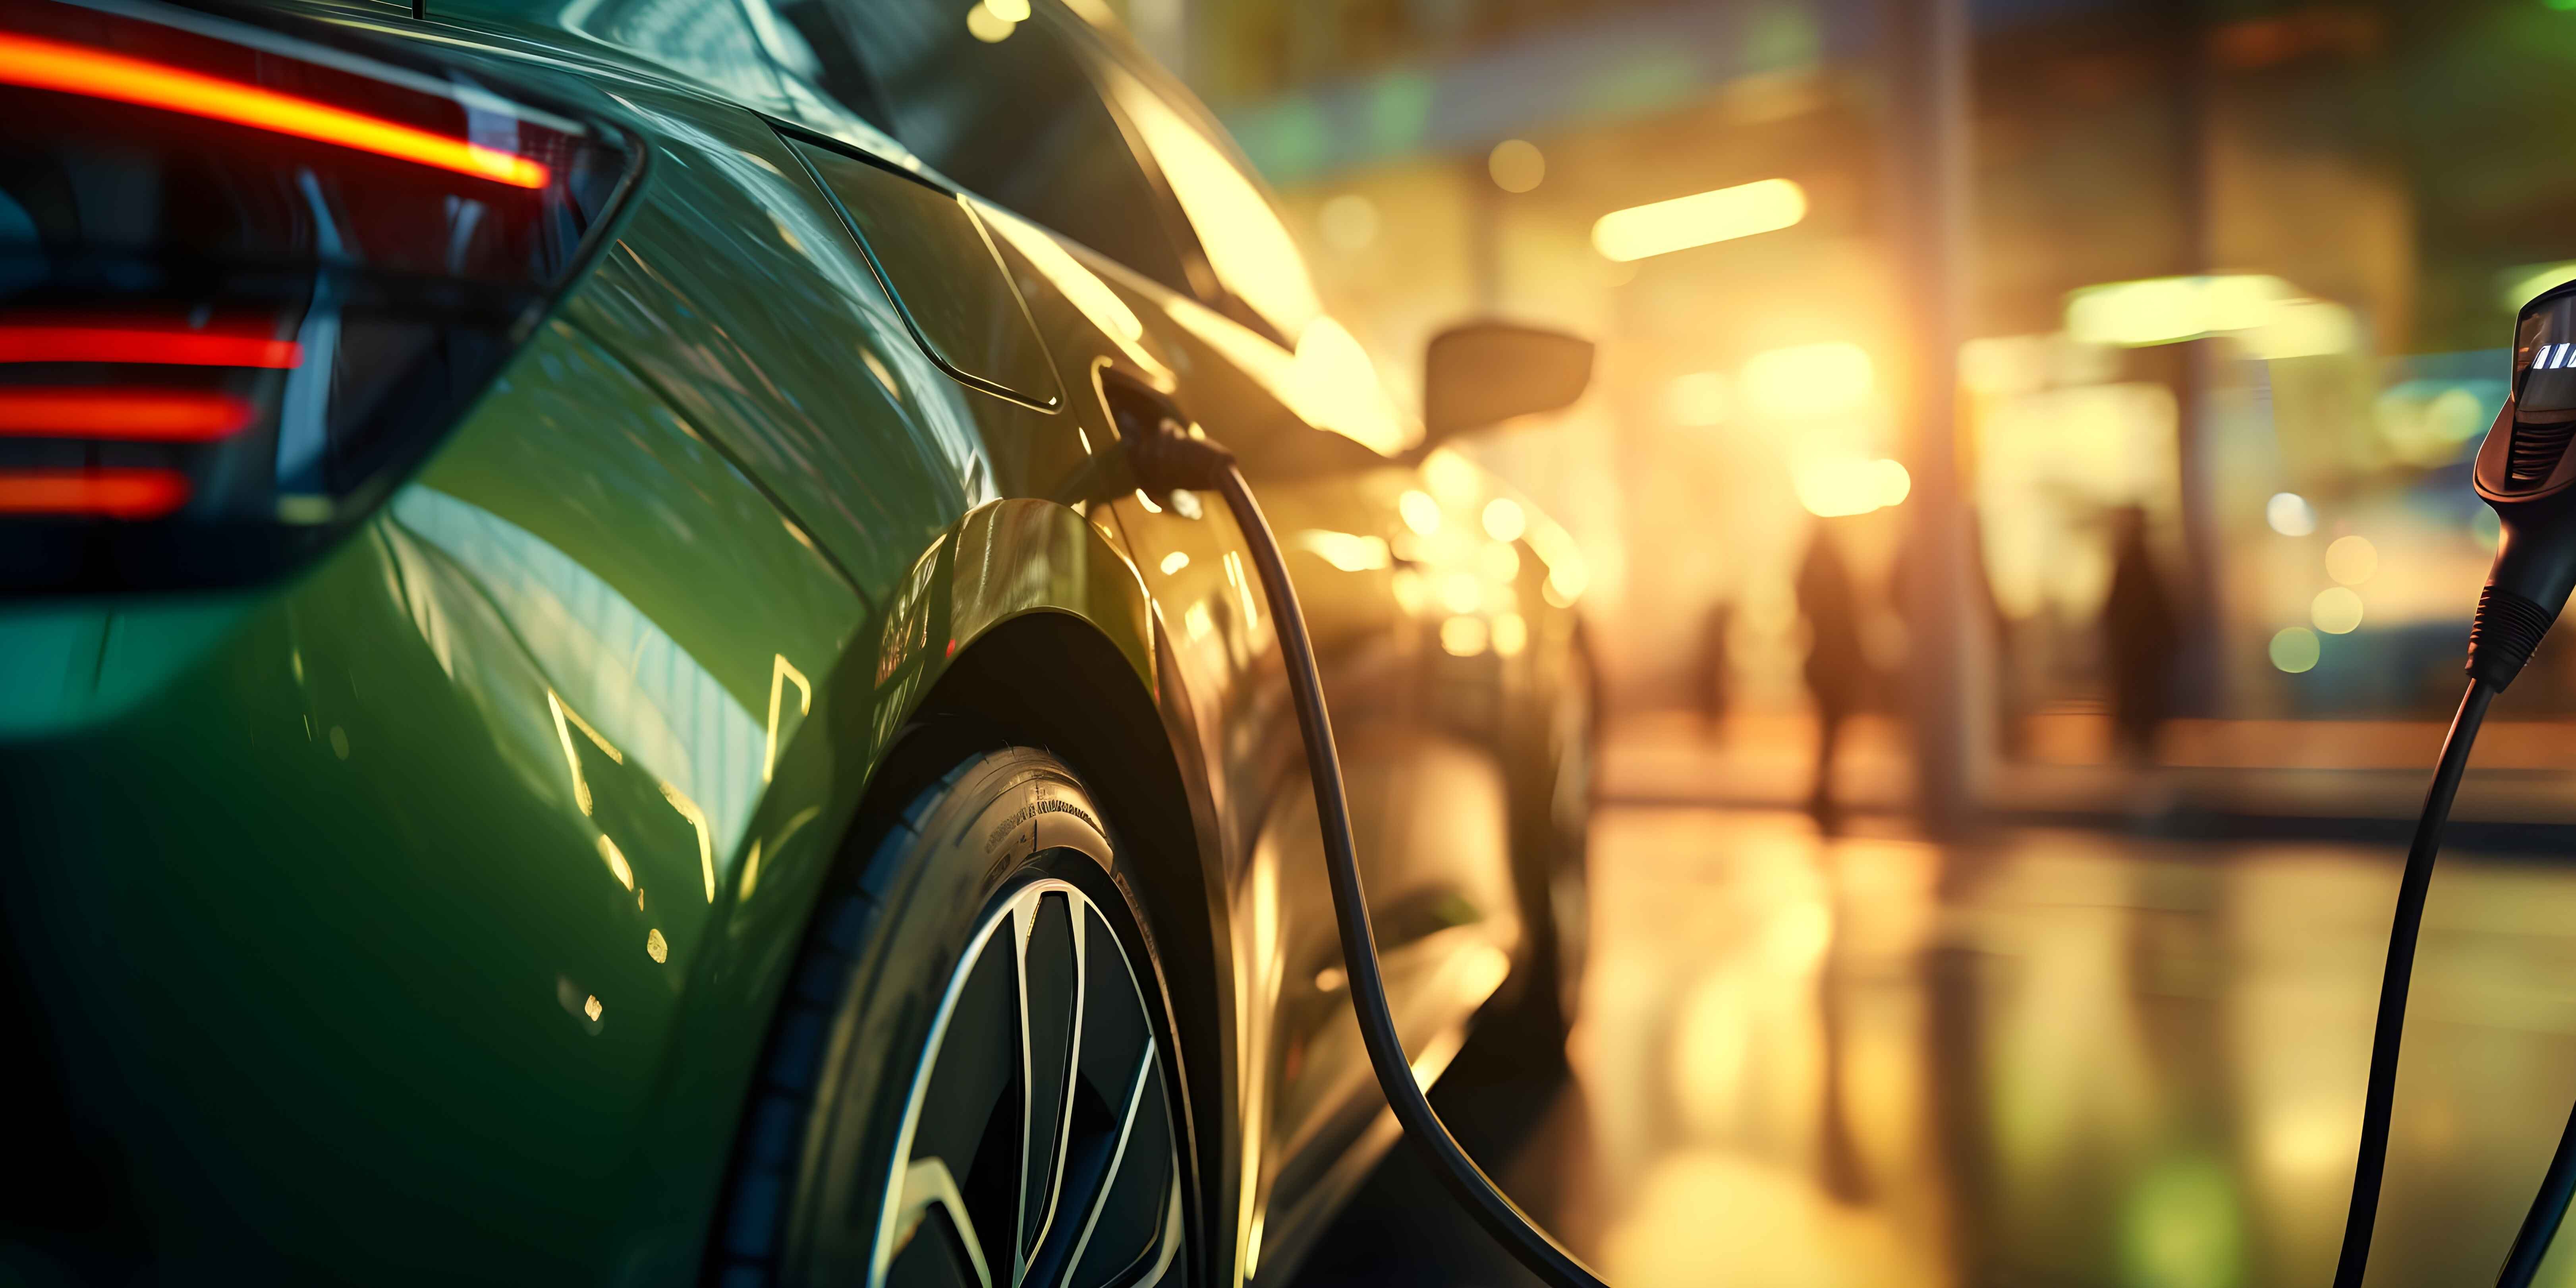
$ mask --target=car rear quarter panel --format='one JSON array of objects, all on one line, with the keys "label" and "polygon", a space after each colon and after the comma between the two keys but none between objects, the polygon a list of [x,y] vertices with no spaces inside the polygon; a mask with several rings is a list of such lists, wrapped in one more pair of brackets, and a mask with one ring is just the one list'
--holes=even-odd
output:
[{"label": "car rear quarter panel", "polygon": [[[765,786],[781,749],[826,754],[807,695],[866,621],[866,602],[742,473],[600,345],[560,322],[543,328],[469,422],[355,539],[293,583],[217,616],[150,604],[49,612],[96,617],[94,676],[12,677],[90,690],[93,706],[8,741],[0,782],[20,847],[6,906],[20,966],[37,976],[72,1112],[146,1217],[141,1254],[179,1265],[394,1281],[504,1277],[613,1281],[692,1254],[695,1238],[639,1237],[633,1225],[699,1196],[710,1142],[670,1122],[671,1082],[701,1078],[676,1038],[728,964],[719,918],[757,843],[812,845]],[[14,636],[45,616],[19,610],[5,620]]]},{"label": "car rear quarter panel", "polygon": [[[208,601],[9,611],[0,618],[0,787],[25,838],[5,912],[55,1033],[66,1103],[147,1221],[134,1257],[373,1281],[681,1282],[693,1278],[744,1085],[821,877],[887,749],[959,655],[1021,616],[1056,613],[1109,641],[1163,713],[1209,873],[1207,941],[1231,952],[1206,996],[1225,1047],[1191,1067],[1206,1166],[1234,1179],[1238,1209],[1209,1216],[1248,1242],[1283,1153],[1313,1139],[1312,1118],[1359,1096],[1356,1050],[1307,1061],[1304,1092],[1274,1016],[1286,987],[1307,993],[1329,924],[1278,666],[1229,515],[1193,520],[1093,493],[1090,460],[1113,441],[1103,375],[1172,396],[1260,462],[1315,440],[1287,394],[1189,324],[1192,306],[1006,235],[998,239],[1060,364],[1068,405],[1052,415],[963,388],[921,353],[821,192],[755,114],[637,69],[547,57],[501,60],[513,74],[629,125],[653,152],[643,195],[587,278],[471,418],[357,539],[284,588]],[[1513,941],[1496,840],[1409,827],[1383,829],[1428,886],[1475,887],[1489,951]],[[1302,559],[1319,626],[1344,662],[1407,637],[1385,578]],[[1285,469],[1260,481],[1284,532],[1380,524],[1345,479]],[[1452,1028],[1483,994],[1446,949],[1426,954],[1415,1033]]]},{"label": "car rear quarter panel", "polygon": [[915,347],[829,207],[749,112],[643,78],[589,80],[532,62],[512,73],[629,125],[654,149],[643,195],[590,276],[428,464],[351,542],[286,586],[206,602],[12,608],[0,620],[0,785],[11,819],[9,926],[54,1045],[54,1090],[139,1221],[125,1261],[348,1281],[684,1282],[693,1279],[752,1062],[819,882],[887,744],[957,651],[1018,614],[1065,613],[1113,641],[1149,694],[1153,667],[1140,584],[1104,528],[1027,493],[1080,451],[1075,422],[961,390]]}]

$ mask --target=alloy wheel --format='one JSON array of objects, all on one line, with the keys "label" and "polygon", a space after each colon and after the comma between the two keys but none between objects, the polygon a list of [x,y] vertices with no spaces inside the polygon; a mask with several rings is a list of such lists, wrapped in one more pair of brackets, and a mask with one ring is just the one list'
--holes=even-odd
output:
[{"label": "alloy wheel", "polygon": [[911,1091],[878,1231],[873,1288],[1143,1288],[1163,1282],[1184,1261],[1177,1142],[1165,1066],[1133,964],[1109,921],[1080,889],[1062,880],[1041,879],[1006,891],[986,913],[949,980]]}]

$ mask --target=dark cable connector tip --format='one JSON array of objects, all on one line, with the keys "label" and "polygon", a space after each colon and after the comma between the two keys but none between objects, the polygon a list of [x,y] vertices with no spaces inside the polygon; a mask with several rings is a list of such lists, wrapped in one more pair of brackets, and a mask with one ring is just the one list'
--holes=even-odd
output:
[{"label": "dark cable connector tip", "polygon": [[1139,486],[1149,492],[1223,490],[1235,467],[1235,458],[1229,450],[1202,435],[1195,435],[1170,416],[1157,419],[1150,430],[1135,434],[1125,442],[1128,462]]},{"label": "dark cable connector tip", "polygon": [[2499,691],[2505,689],[2525,666],[2555,620],[2555,612],[2514,591],[2490,585],[2481,590],[2470,633],[2466,669],[2467,675]]}]

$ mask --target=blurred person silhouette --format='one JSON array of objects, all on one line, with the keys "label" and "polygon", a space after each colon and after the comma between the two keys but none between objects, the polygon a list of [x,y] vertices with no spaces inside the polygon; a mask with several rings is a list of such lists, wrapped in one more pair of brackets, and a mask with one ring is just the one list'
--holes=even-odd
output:
[{"label": "blurred person silhouette", "polygon": [[1807,808],[1822,831],[1838,831],[1842,816],[1834,785],[1836,754],[1845,722],[1859,710],[1869,690],[1871,668],[1864,639],[1860,605],[1849,566],[1829,522],[1819,522],[1814,527],[1796,579],[1796,600],[1810,630],[1803,675],[1816,709],[1818,731],[1816,769]]},{"label": "blurred person silhouette", "polygon": [[2158,732],[2171,711],[2173,661],[2182,642],[2182,622],[2148,546],[2146,511],[2132,504],[2113,510],[2112,571],[2101,623],[2109,680],[2113,731],[2118,752],[2135,764],[2153,763]]},{"label": "blurred person silhouette", "polygon": [[1713,603],[1705,617],[1697,670],[1699,706],[1705,729],[1712,740],[1719,736],[1732,699],[1732,675],[1729,639],[1732,625],[1733,605],[1730,600],[1721,599]]}]

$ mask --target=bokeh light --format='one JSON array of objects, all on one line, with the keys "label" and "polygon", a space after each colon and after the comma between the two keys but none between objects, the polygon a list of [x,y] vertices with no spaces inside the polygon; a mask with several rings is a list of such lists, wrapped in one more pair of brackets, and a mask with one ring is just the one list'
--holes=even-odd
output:
[{"label": "bokeh light", "polygon": [[1484,618],[1470,615],[1454,615],[1443,621],[1439,634],[1442,649],[1452,656],[1470,657],[1484,653],[1489,645],[1490,629]]},{"label": "bokeh light", "polygon": [[1398,504],[1399,514],[1404,523],[1415,533],[1426,536],[1436,533],[1441,525],[1442,517],[1440,505],[1428,493],[1418,490],[1408,490],[1400,496]]},{"label": "bokeh light", "polygon": [[2325,568],[2330,578],[2345,586],[2358,586],[2370,580],[2377,571],[2379,562],[2377,549],[2369,540],[2358,535],[2348,535],[2331,542],[2325,553]]},{"label": "bokeh light", "polygon": [[2321,647],[2317,635],[2305,627],[2291,627],[2280,630],[2272,637],[2269,647],[2269,656],[2274,668],[2286,673],[2297,674],[2312,670],[2321,658]]},{"label": "bokeh light", "polygon": [[2311,618],[2317,629],[2329,634],[2347,634],[2358,628],[2364,617],[2364,605],[2360,596],[2347,586],[2334,586],[2319,592],[2311,603]]},{"label": "bokeh light", "polygon": [[1334,249],[1345,254],[1353,254],[1368,249],[1376,240],[1381,225],[1377,205],[1366,196],[1355,193],[1343,193],[1325,201],[1318,214],[1319,229],[1325,242]]},{"label": "bokeh light", "polygon": [[2295,493],[2281,492],[2273,495],[2266,504],[2265,512],[2267,524],[2277,533],[2288,536],[2305,536],[2314,532],[2316,520],[2314,512],[2307,500]]},{"label": "bokeh light", "polygon": [[1865,514],[1902,503],[1911,492],[1911,477],[1902,464],[1891,459],[1865,459],[1835,456],[1821,456],[1798,462],[1792,469],[1793,488],[1802,506],[1813,516],[1831,518]]},{"label": "bokeh light", "polygon": [[[995,4],[980,0],[966,12],[967,31],[977,40],[986,43],[997,43],[1009,37],[1016,30],[1018,19],[1007,17]],[[1021,0],[1017,10],[1023,15],[1027,14],[1025,0]],[[1013,0],[998,0],[1003,5],[1009,5]]]},{"label": "bokeh light", "polygon": [[1496,145],[1487,156],[1488,172],[1494,183],[1505,191],[1516,194],[1532,191],[1543,182],[1546,171],[1545,155],[1532,143],[1519,139],[1508,139]]},{"label": "bokeh light", "polygon": [[2128,347],[2161,345],[2216,334],[2249,332],[2275,325],[2312,328],[2315,322],[2290,316],[2305,303],[2285,280],[2265,275],[2228,275],[2224,276],[2163,278],[2110,284],[2079,289],[2069,297],[2066,313],[2066,332],[2080,342]]},{"label": "bokeh light", "polygon": [[1615,261],[1631,261],[1791,227],[1803,220],[1808,210],[1805,190],[1788,179],[1770,179],[1611,212],[1595,222],[1591,240],[1602,255]]}]

